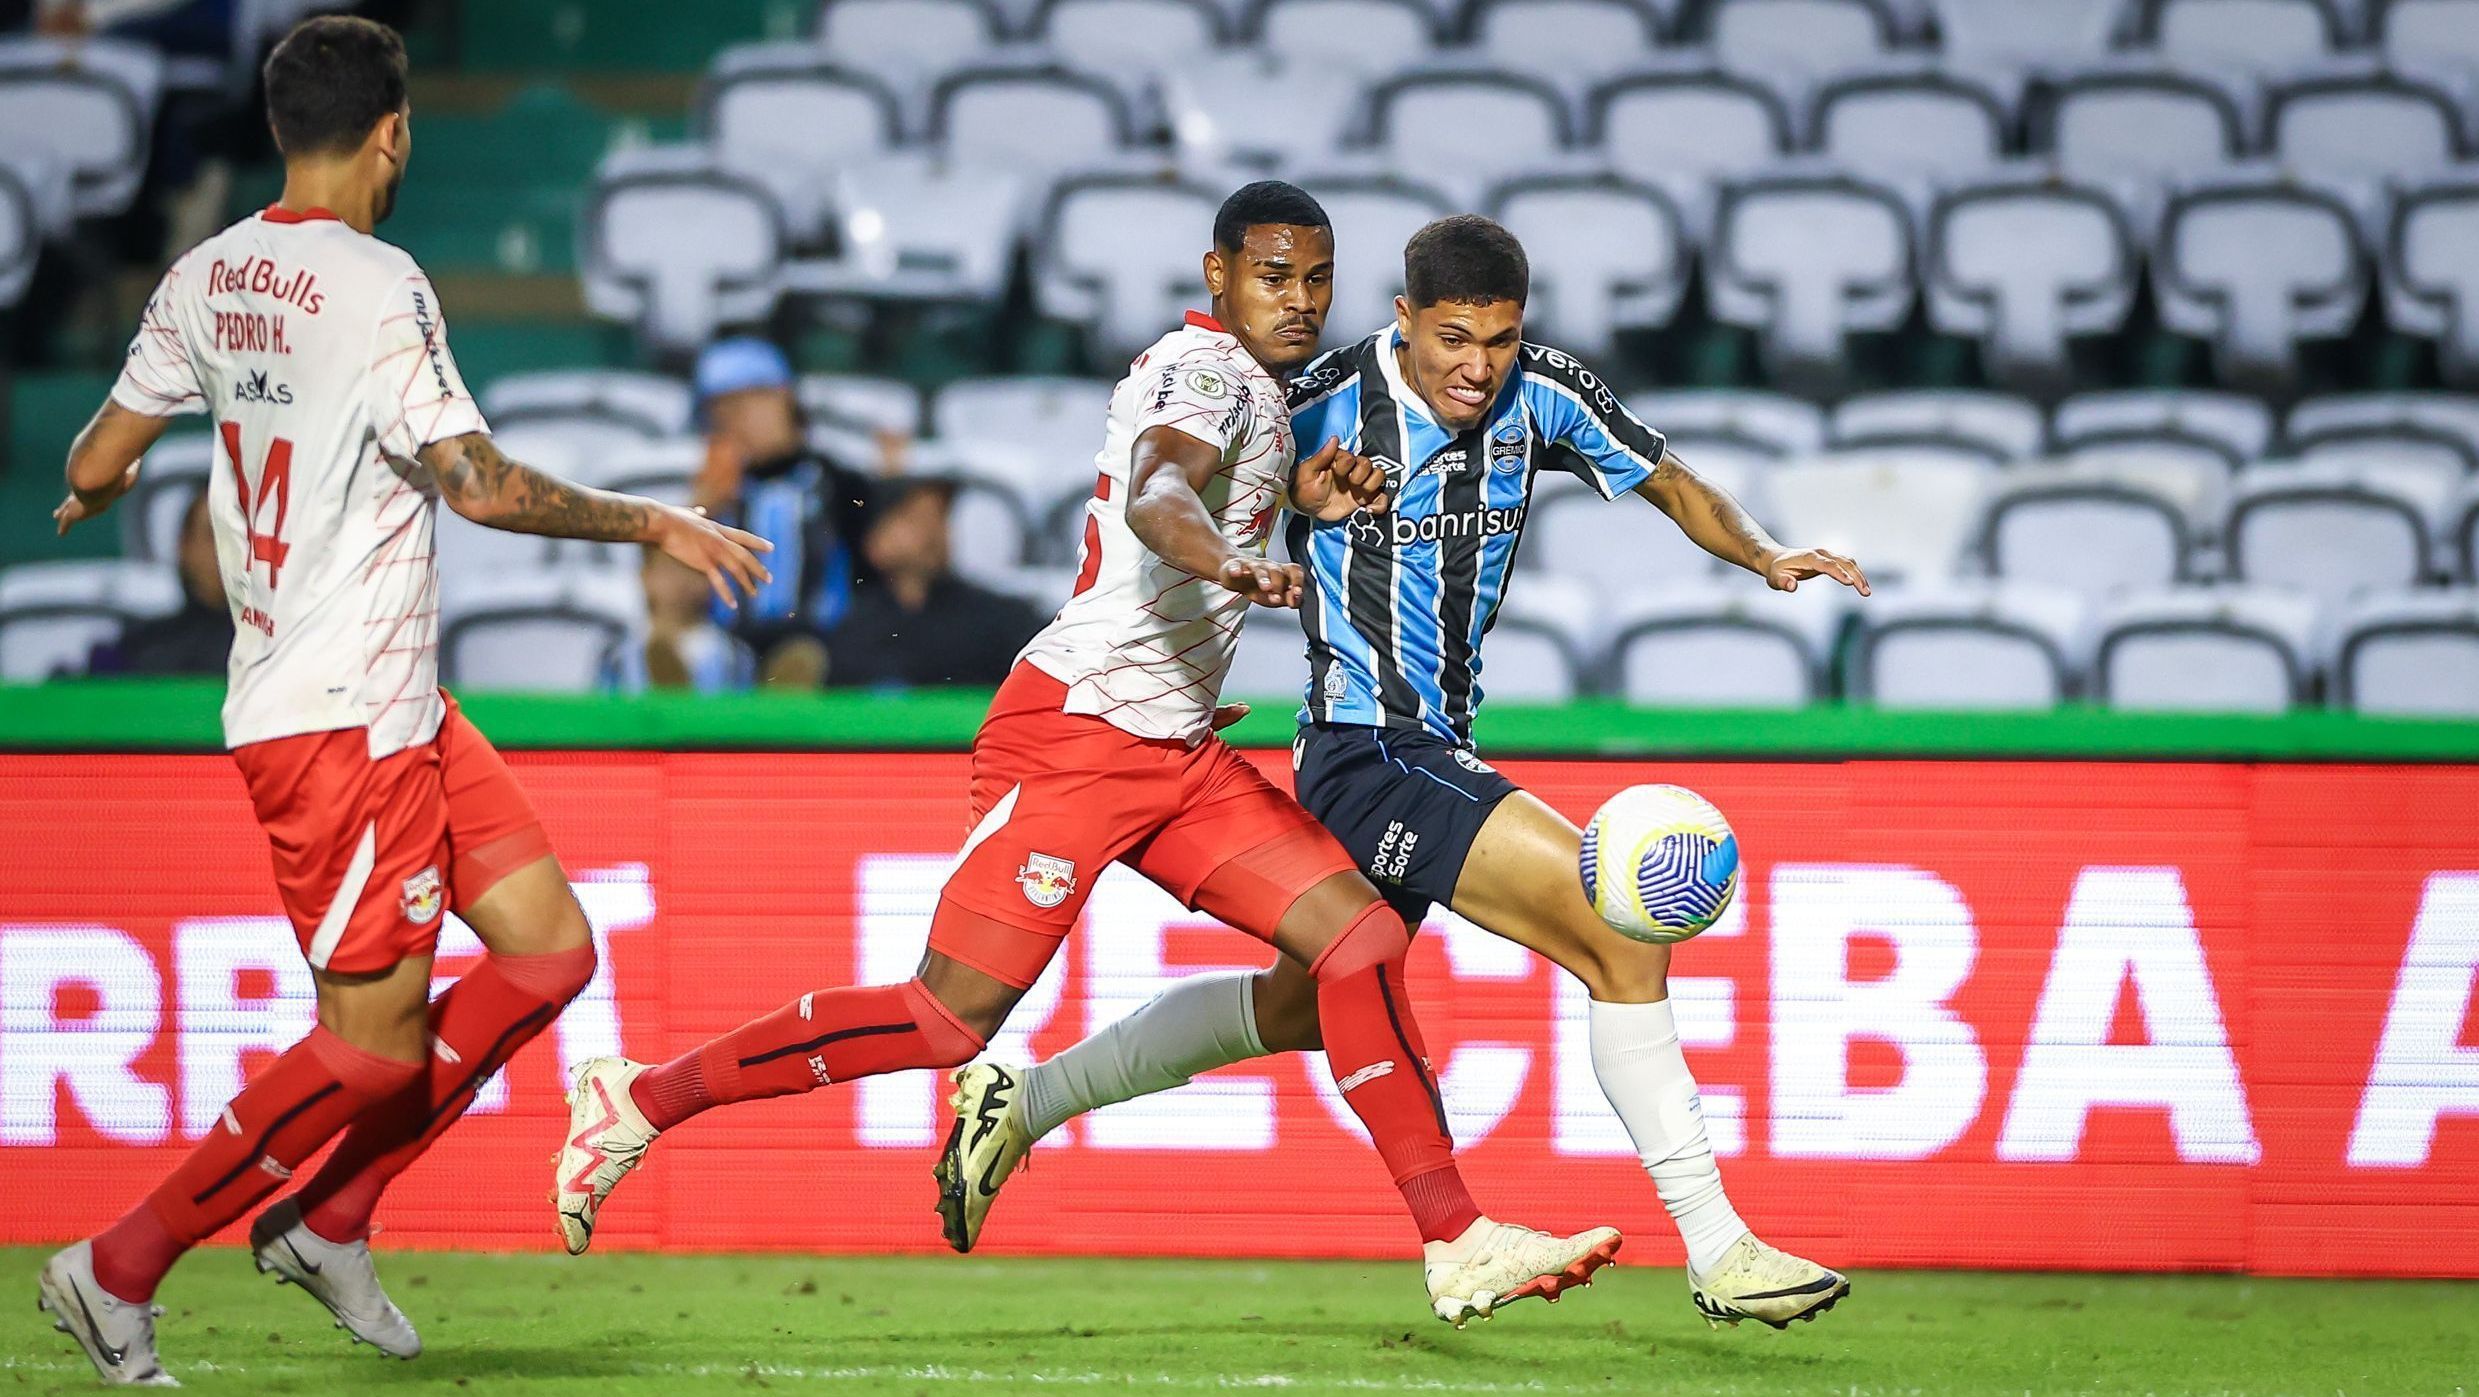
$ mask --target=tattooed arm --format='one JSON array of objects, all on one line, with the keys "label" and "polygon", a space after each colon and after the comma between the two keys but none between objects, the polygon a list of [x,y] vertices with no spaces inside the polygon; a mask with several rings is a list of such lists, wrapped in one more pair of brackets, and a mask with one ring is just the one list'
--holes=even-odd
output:
[{"label": "tattooed arm", "polygon": [[419,451],[419,462],[450,509],[473,522],[502,530],[585,540],[650,544],[706,575],[718,596],[735,606],[734,587],[751,592],[771,577],[755,555],[773,547],[759,536],[709,520],[701,511],[572,484],[503,455],[486,433],[469,433],[432,442]]},{"label": "tattooed arm", "polygon": [[1635,492],[1666,512],[1693,541],[1713,555],[1762,576],[1776,590],[1793,591],[1801,579],[1825,575],[1868,595],[1870,588],[1863,572],[1851,558],[1825,549],[1786,549],[1752,518],[1726,489],[1702,477],[1665,448],[1653,474],[1635,487]]}]

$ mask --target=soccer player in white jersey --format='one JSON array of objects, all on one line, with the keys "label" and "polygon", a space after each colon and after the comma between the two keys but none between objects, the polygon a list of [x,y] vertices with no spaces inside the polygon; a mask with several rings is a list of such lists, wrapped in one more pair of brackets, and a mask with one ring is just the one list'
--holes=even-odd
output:
[{"label": "soccer player in white jersey", "polygon": [[[571,1252],[585,1251],[602,1203],[658,1136],[711,1108],[909,1068],[956,1068],[980,1051],[1061,946],[1105,864],[1124,862],[1196,908],[1277,946],[1309,975],[1325,1052],[1345,1100],[1367,1128],[1420,1232],[1433,1312],[1456,1325],[1516,1298],[1558,1295],[1614,1256],[1620,1237],[1605,1227],[1561,1237],[1484,1219],[1458,1176],[1442,1106],[1403,987],[1408,930],[1324,828],[1213,733],[1217,695],[1249,604],[1297,606],[1302,574],[1263,556],[1272,524],[1283,505],[1333,520],[1384,503],[1380,473],[1330,442],[1296,466],[1281,378],[1312,356],[1329,300],[1333,237],[1324,211],[1300,189],[1269,180],[1240,189],[1221,208],[1202,270],[1213,305],[1140,355],[1113,395],[1074,595],[1026,649],[993,705],[972,749],[971,832],[939,899],[919,972],[904,984],[817,989],[660,1067],[605,1057],[579,1068],[569,1138],[557,1164],[555,1206]],[[951,1238],[975,1227],[1000,1181],[942,1168],[942,1210]],[[987,1093],[973,1108],[986,1131],[1008,1103]]]},{"label": "soccer player in white jersey", "polygon": [[[141,457],[178,414],[210,413],[220,442],[208,496],[221,571],[236,626],[222,726],[270,845],[277,890],[316,978],[317,1028],[248,1083],[184,1163],[107,1231],[55,1254],[39,1276],[40,1301],[111,1384],[177,1386],[155,1353],[152,1296],[161,1277],[186,1250],[244,1215],[333,1137],[343,1137],[318,1174],[256,1220],[250,1234],[258,1269],[305,1288],[357,1339],[410,1359],[420,1339],[380,1288],[366,1239],[381,1191],[461,1114],[478,1088],[582,990],[596,967],[588,926],[529,803],[501,758],[438,687],[434,518],[441,499],[470,520],[523,533],[651,544],[705,574],[723,600],[764,580],[763,541],[662,503],[570,486],[499,454],[448,350],[437,294],[410,256],[372,236],[393,205],[411,147],[404,47],[395,32],[360,18],[307,20],[276,47],[264,67],[269,119],[287,166],[283,197],[179,258],[149,303],[118,383],[69,452],[62,531],[103,512],[135,482]],[[489,954],[434,1001],[429,995],[436,934],[448,909],[475,928]]]}]

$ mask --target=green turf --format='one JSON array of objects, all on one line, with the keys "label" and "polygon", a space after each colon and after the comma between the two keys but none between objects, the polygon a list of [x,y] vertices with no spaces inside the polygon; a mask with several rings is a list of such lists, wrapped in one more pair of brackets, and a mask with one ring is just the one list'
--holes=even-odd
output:
[{"label": "green turf", "polygon": [[[619,1397],[774,1390],[933,1394],[1004,1391],[1176,1391],[1835,1394],[2129,1393],[2450,1394],[2479,1380],[2479,1287],[2471,1284],[1945,1273],[1861,1274],[1853,1297],[1814,1326],[1710,1332],[1690,1309],[1677,1271],[1625,1268],[1555,1308],[1529,1302],[1460,1334],[1426,1317],[1410,1264],[888,1258],[394,1255],[383,1262],[396,1295],[422,1328],[431,1352],[407,1366],[346,1345],[311,1301],[247,1273],[238,1252],[210,1251],[188,1261],[160,1293],[171,1370],[199,1392],[285,1394],[435,1390]],[[62,1337],[40,1329],[30,1303],[0,1341],[0,1392],[85,1391],[86,1366]],[[38,1252],[0,1251],[0,1271],[31,1281]]]}]

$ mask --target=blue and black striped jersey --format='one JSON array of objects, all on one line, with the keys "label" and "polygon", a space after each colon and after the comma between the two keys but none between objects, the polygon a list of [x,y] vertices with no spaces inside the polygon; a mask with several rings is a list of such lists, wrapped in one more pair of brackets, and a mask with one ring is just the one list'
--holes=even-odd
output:
[{"label": "blue and black striped jersey", "polygon": [[1401,377],[1392,327],[1366,340],[1323,356],[1294,380],[1289,391],[1295,438],[1304,456],[1331,438],[1382,466],[1391,484],[1392,508],[1326,525],[1294,513],[1286,524],[1291,555],[1311,575],[1302,611],[1312,672],[1301,720],[1428,731],[1465,744],[1481,698],[1481,645],[1505,595],[1537,471],[1568,470],[1612,500],[1652,475],[1665,450],[1663,437],[1626,411],[1602,379],[1559,350],[1525,343],[1495,405],[1480,425],[1457,436],[1440,427]]}]

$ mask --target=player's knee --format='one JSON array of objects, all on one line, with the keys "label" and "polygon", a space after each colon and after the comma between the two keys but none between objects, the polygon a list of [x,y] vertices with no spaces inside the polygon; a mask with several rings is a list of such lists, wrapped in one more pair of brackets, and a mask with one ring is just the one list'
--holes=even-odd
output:
[{"label": "player's knee", "polygon": [[979,1054],[1005,1018],[1005,1008],[993,1011],[979,1005],[953,1006],[946,1001],[918,976],[906,984],[904,992],[922,1043],[920,1067],[943,1069],[961,1066]]},{"label": "player's knee", "polygon": [[493,961],[504,978],[551,1004],[564,1006],[576,998],[591,983],[599,962],[590,935],[585,939],[558,951],[522,956],[493,955]]},{"label": "player's knee", "polygon": [[1409,950],[1410,936],[1400,916],[1382,900],[1367,903],[1309,967],[1311,976],[1320,983],[1335,981],[1403,956]]},{"label": "player's knee", "polygon": [[1670,948],[1634,941],[1598,925],[1597,934],[1578,942],[1572,955],[1561,957],[1561,963],[1583,983],[1591,999],[1606,1003],[1644,1003],[1666,998]]}]

